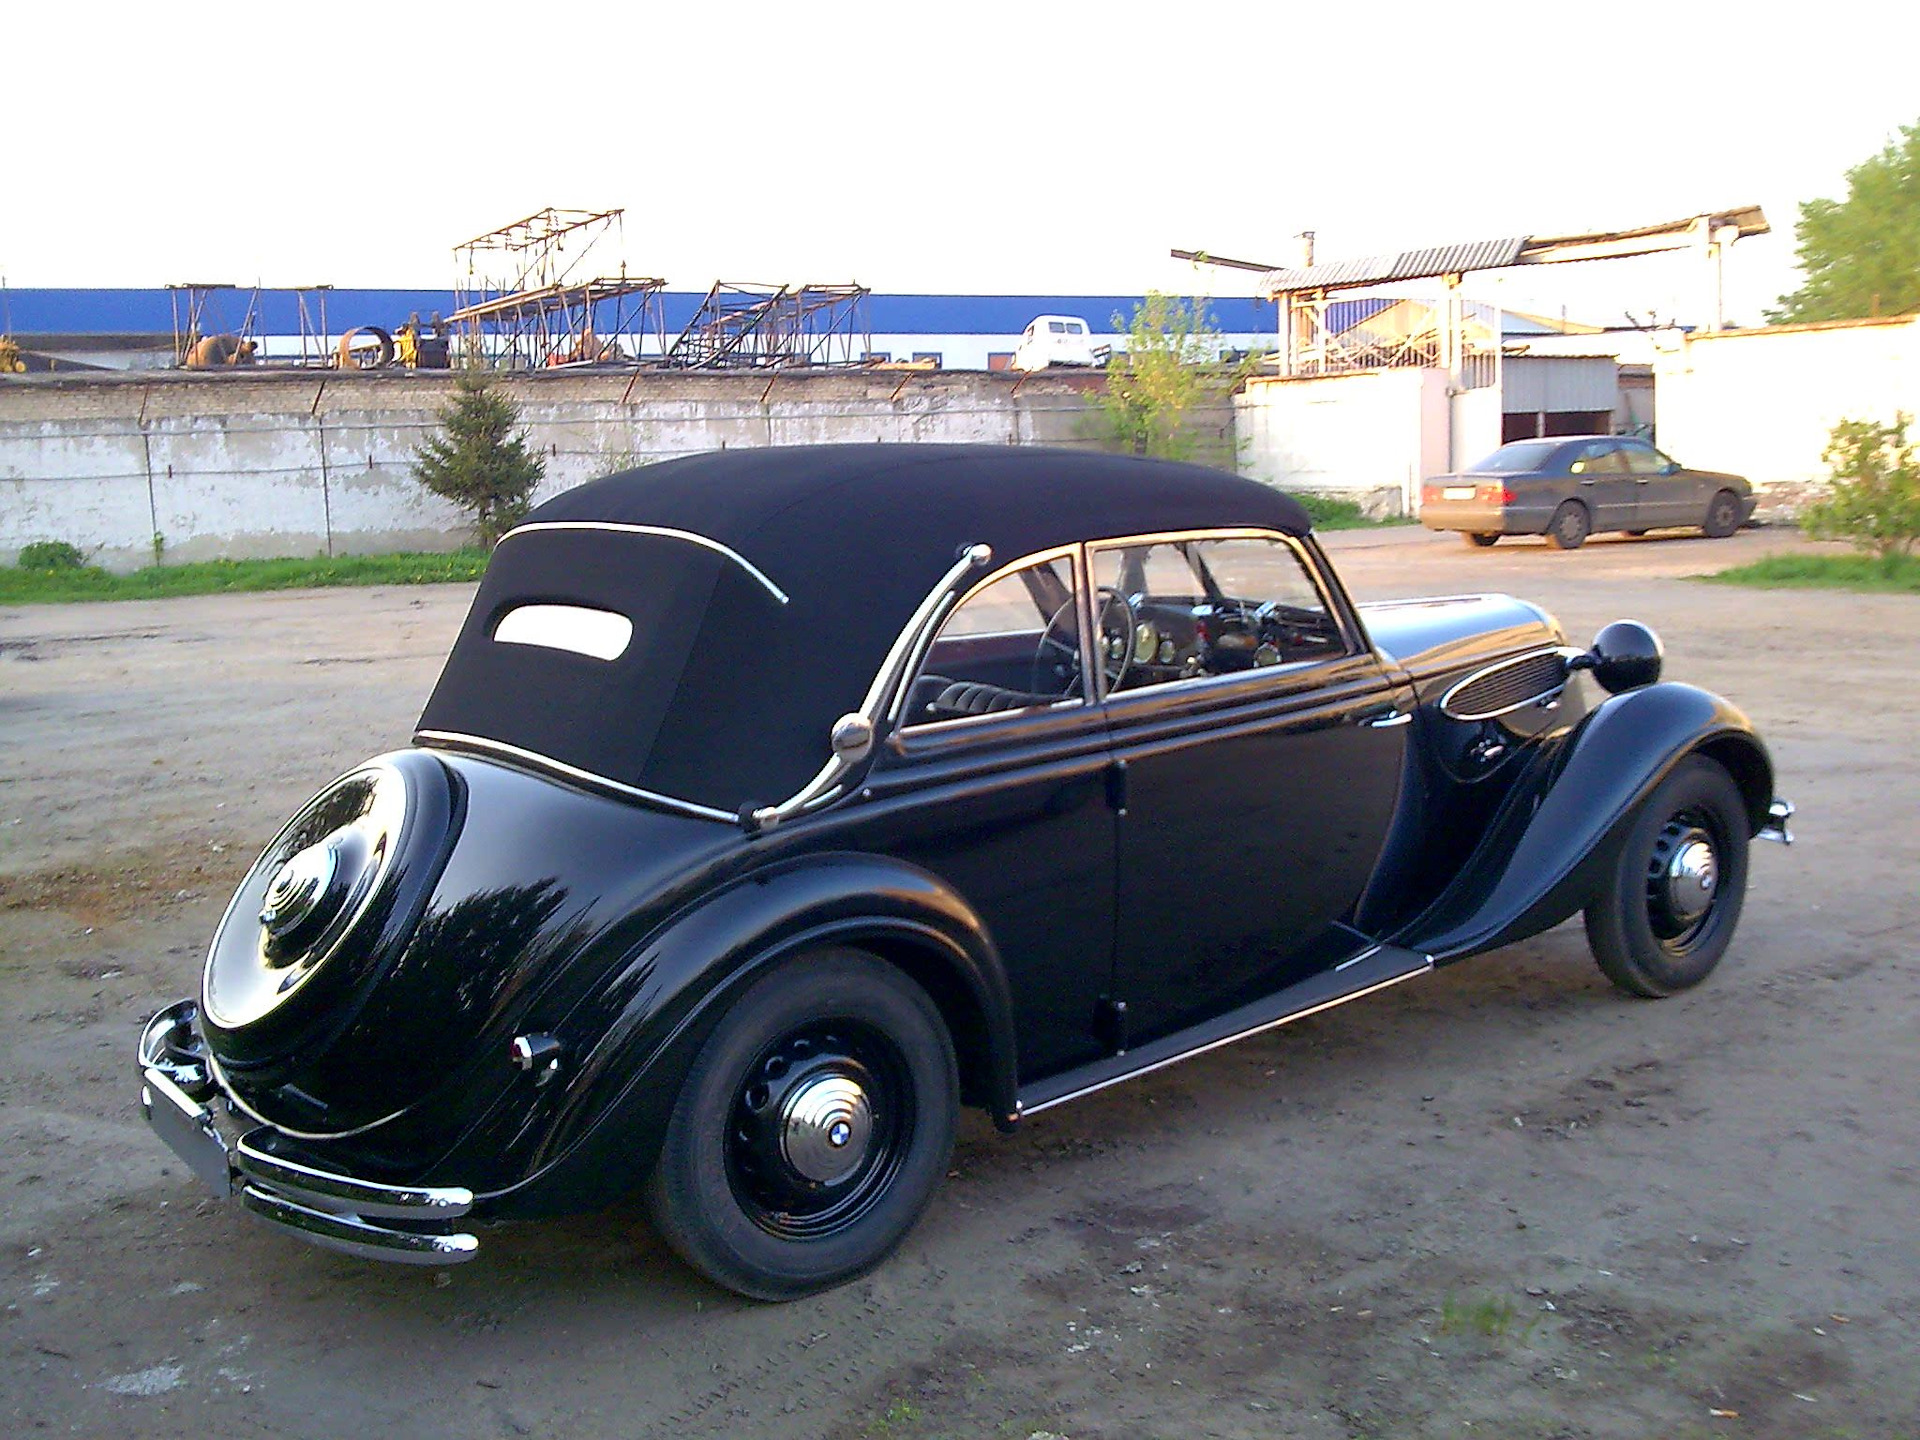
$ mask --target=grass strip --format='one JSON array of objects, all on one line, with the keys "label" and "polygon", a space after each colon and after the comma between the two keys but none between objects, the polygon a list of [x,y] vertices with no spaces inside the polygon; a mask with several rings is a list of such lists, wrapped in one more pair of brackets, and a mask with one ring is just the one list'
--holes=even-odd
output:
[{"label": "grass strip", "polygon": [[1890,563],[1872,555],[1856,554],[1775,555],[1699,578],[1714,583],[1766,588],[1817,588],[1878,593],[1920,593],[1920,556],[1895,556]]},{"label": "grass strip", "polygon": [[33,569],[0,566],[0,605],[105,600],[129,600],[305,588],[475,581],[486,567],[487,553],[473,548],[443,553],[405,553],[359,556],[223,560],[153,566],[126,574],[115,574],[96,567]]}]

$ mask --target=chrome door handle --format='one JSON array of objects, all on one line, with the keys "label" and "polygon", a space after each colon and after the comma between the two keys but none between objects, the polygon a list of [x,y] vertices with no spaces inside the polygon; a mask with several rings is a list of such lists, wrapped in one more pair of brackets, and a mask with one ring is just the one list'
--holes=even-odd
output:
[{"label": "chrome door handle", "polygon": [[1374,716],[1359,722],[1370,728],[1394,728],[1411,723],[1413,716],[1411,712],[1404,712],[1396,709],[1383,714]]}]

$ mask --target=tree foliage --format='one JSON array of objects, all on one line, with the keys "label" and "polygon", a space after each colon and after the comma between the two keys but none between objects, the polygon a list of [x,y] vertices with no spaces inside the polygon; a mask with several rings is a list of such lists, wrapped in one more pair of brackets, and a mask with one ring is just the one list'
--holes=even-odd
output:
[{"label": "tree foliage", "polygon": [[1920,462],[1907,436],[1912,417],[1902,412],[1889,425],[1870,420],[1843,420],[1832,429],[1824,455],[1832,480],[1831,494],[1810,508],[1804,518],[1805,529],[1819,538],[1839,538],[1874,554],[1891,570],[1899,556],[1909,555],[1920,542]]},{"label": "tree foliage", "polygon": [[1900,314],[1920,307],[1920,123],[1902,128],[1880,153],[1847,171],[1847,197],[1841,201],[1818,198],[1800,204],[1795,253],[1806,280],[1796,292],[1783,296],[1767,318],[1777,323],[1831,320]]},{"label": "tree foliage", "polygon": [[444,432],[423,443],[416,452],[412,472],[424,487],[473,513],[478,544],[489,548],[528,512],[533,491],[544,474],[544,458],[528,449],[517,406],[482,371],[469,369],[459,374],[453,399],[437,414]]},{"label": "tree foliage", "polygon": [[1245,369],[1219,363],[1220,333],[1209,319],[1204,298],[1191,302],[1150,290],[1128,323],[1115,314],[1114,329],[1126,331],[1126,352],[1116,351],[1108,361],[1106,391],[1095,396],[1103,436],[1132,454],[1184,460],[1221,441],[1197,422],[1196,410],[1227,395],[1245,376]]}]

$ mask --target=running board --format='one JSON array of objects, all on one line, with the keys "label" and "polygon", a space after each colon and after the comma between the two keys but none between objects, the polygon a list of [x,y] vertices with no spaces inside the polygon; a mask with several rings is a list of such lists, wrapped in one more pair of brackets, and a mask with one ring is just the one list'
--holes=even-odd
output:
[{"label": "running board", "polygon": [[1381,944],[1268,997],[1148,1043],[1023,1087],[1017,1096],[1016,1115],[1022,1118],[1337,1006],[1431,971],[1434,963],[1429,955]]}]

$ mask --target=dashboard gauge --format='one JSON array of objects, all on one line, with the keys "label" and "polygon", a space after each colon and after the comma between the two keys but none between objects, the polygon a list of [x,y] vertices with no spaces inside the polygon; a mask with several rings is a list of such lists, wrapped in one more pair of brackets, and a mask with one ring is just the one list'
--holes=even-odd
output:
[{"label": "dashboard gauge", "polygon": [[1134,654],[1148,660],[1157,653],[1160,637],[1156,627],[1151,621],[1142,620],[1136,627]]},{"label": "dashboard gauge", "polygon": [[1157,657],[1160,664],[1171,664],[1175,657],[1176,649],[1172,639],[1161,639]]},{"label": "dashboard gauge", "polygon": [[1278,648],[1270,642],[1261,644],[1254,652],[1254,663],[1258,666],[1269,666],[1279,663],[1281,657]]}]

